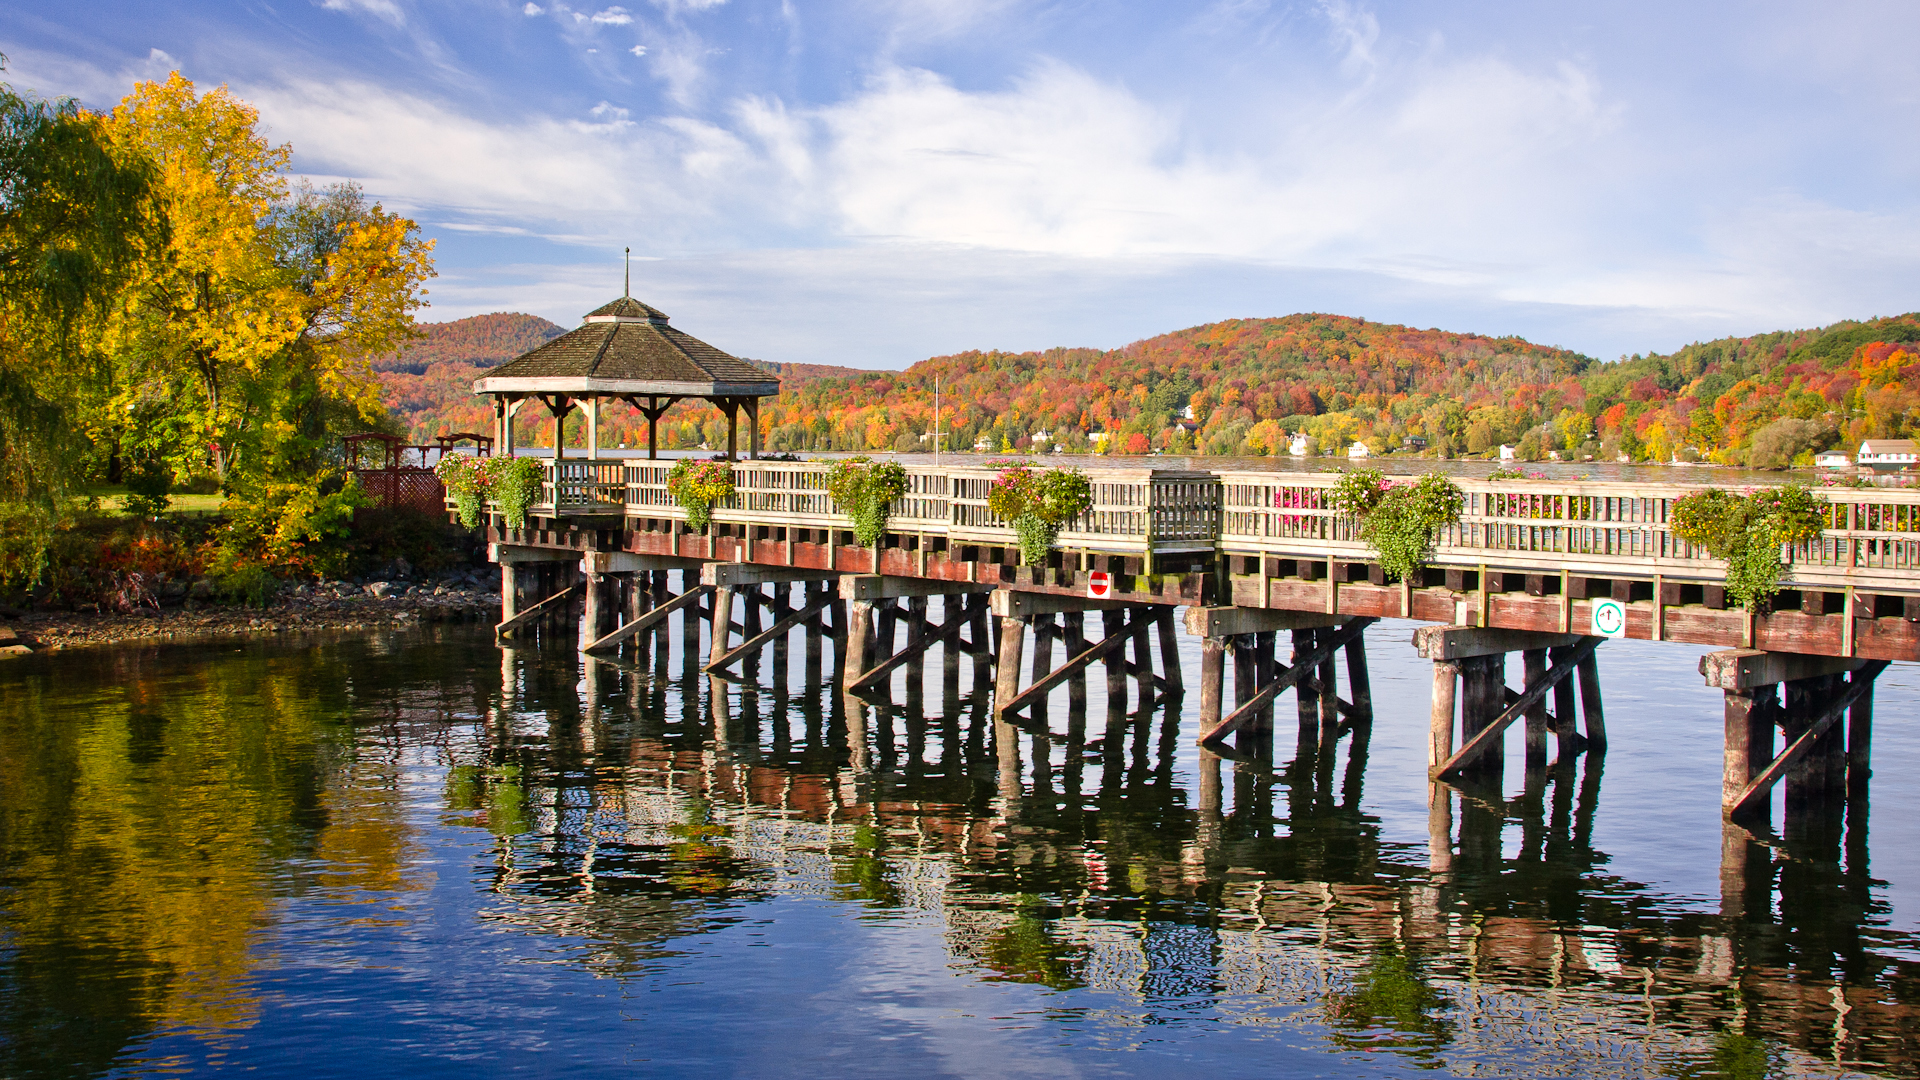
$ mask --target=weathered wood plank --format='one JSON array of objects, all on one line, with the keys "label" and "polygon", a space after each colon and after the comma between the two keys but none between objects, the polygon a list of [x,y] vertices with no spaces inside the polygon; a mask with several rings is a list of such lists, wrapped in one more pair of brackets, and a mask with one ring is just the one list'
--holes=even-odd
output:
[{"label": "weathered wood plank", "polygon": [[517,613],[513,617],[498,624],[495,631],[498,636],[505,636],[523,627],[535,619],[549,613],[571,598],[579,587],[570,586]]}]

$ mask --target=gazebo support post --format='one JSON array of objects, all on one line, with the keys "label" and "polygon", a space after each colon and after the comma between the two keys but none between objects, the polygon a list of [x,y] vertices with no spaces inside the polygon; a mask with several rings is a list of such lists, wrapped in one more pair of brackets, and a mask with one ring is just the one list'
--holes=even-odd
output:
[{"label": "gazebo support post", "polygon": [[572,411],[574,404],[573,399],[556,395],[545,400],[548,409],[554,418],[554,460],[558,462],[564,459],[564,423],[566,415]]},{"label": "gazebo support post", "polygon": [[737,445],[739,402],[733,398],[722,398],[717,402],[725,415],[728,422],[727,457],[728,462],[737,460]]},{"label": "gazebo support post", "polygon": [[758,460],[760,449],[760,433],[758,419],[758,397],[748,397],[746,403],[750,427],[749,436],[749,460]]},{"label": "gazebo support post", "polygon": [[592,460],[597,460],[599,456],[598,433],[599,406],[601,401],[597,398],[588,398],[584,408],[587,430],[587,459]]}]

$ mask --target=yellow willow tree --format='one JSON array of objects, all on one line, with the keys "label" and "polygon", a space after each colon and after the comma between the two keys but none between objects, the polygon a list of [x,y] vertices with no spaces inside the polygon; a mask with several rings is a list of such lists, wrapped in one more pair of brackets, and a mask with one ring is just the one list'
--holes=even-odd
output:
[{"label": "yellow willow tree", "polygon": [[100,436],[147,442],[180,472],[211,470],[233,490],[313,475],[326,442],[341,430],[363,429],[385,418],[367,360],[414,334],[412,312],[423,304],[432,248],[411,221],[369,205],[352,184],[316,191],[304,184],[291,193],[286,177],[290,148],[272,145],[259,133],[257,110],[222,87],[202,93],[176,72],[163,83],[141,83],[106,120],[116,144],[153,165],[155,201],[169,229],[139,254],[139,273],[123,295],[106,350],[120,360],[112,404],[100,417]]}]

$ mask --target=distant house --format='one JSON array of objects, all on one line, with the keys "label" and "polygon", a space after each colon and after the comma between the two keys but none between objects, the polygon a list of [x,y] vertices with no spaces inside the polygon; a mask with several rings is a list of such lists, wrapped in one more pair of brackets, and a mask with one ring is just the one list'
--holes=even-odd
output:
[{"label": "distant house", "polygon": [[1419,436],[1407,436],[1402,439],[1402,448],[1411,451],[1418,451],[1426,449],[1428,445],[1428,441],[1424,438]]},{"label": "distant house", "polygon": [[1920,459],[1920,449],[1913,440],[1869,439],[1861,444],[1857,458],[1860,466],[1884,472],[1897,471],[1913,468]]},{"label": "distant house", "polygon": [[1517,460],[1516,448],[1511,445],[1502,444],[1499,448],[1499,459],[1503,462],[1509,462]]},{"label": "distant house", "polygon": [[1031,437],[1031,442],[1036,448],[1042,444],[1049,443],[1052,439],[1051,433],[1043,429],[1033,433]]},{"label": "distant house", "polygon": [[1091,432],[1088,436],[1090,443],[1097,449],[1102,447],[1110,440],[1110,433],[1106,432]]},{"label": "distant house", "polygon": [[1365,458],[1370,456],[1370,451],[1364,442],[1356,441],[1349,446],[1347,453],[1350,458]]},{"label": "distant house", "polygon": [[973,448],[975,452],[984,453],[991,452],[992,447],[989,441],[983,437],[975,443]]},{"label": "distant house", "polygon": [[1294,456],[1308,456],[1311,450],[1310,443],[1310,437],[1304,433],[1298,433],[1293,435],[1289,444],[1289,455]]},{"label": "distant house", "polygon": [[1817,468],[1848,468],[1851,464],[1851,460],[1845,452],[1840,450],[1828,450],[1815,455],[1814,463]]}]

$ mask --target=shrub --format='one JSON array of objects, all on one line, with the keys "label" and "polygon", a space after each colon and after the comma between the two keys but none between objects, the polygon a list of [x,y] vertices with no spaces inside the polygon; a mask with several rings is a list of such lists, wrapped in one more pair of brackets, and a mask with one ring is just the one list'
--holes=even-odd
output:
[{"label": "shrub", "polygon": [[669,470],[667,488],[670,497],[686,511],[689,526],[698,531],[703,531],[711,524],[711,506],[733,495],[736,489],[729,461],[682,459]]},{"label": "shrub", "polygon": [[1023,562],[1034,566],[1043,561],[1055,542],[1062,527],[1091,508],[1091,485],[1085,475],[1074,470],[1055,468],[1039,472],[1021,464],[1003,469],[989,488],[988,507],[994,516],[1012,525],[1018,538]]},{"label": "shrub", "polygon": [[907,474],[904,467],[895,462],[875,463],[864,455],[836,462],[829,471],[827,479],[828,490],[835,503],[850,517],[857,540],[864,546],[873,546],[884,535],[892,503],[907,491]]},{"label": "shrub", "polygon": [[1728,563],[1726,586],[1728,593],[1751,611],[1777,593],[1784,565],[1780,558],[1781,546],[1817,537],[1823,524],[1821,503],[1805,485],[1793,484],[1743,495],[1716,488],[1693,493],[1675,501],[1669,520],[1674,533],[1690,543],[1705,547],[1711,555]]},{"label": "shrub", "polygon": [[507,455],[489,457],[483,467],[484,488],[498,506],[508,528],[522,528],[525,524],[527,510],[541,489],[545,471],[540,461],[534,458]]},{"label": "shrub", "polygon": [[1384,571],[1391,578],[1404,580],[1425,566],[1431,558],[1439,529],[1458,521],[1464,505],[1464,495],[1459,487],[1440,474],[1427,474],[1410,483],[1393,483],[1377,470],[1357,470],[1345,474],[1330,493],[1329,504],[1335,509],[1360,521],[1360,538],[1375,548]]},{"label": "shrub", "polygon": [[220,537],[216,571],[228,576],[241,568],[258,565],[279,576],[340,576],[346,571],[351,555],[350,536],[354,512],[370,504],[366,495],[352,478],[333,472],[316,475],[303,482],[261,482],[230,497],[225,505],[229,520]]},{"label": "shrub", "polygon": [[489,476],[486,467],[487,460],[469,454],[447,454],[435,465],[435,473],[455,503],[462,525],[470,529],[477,527],[481,522]]}]

